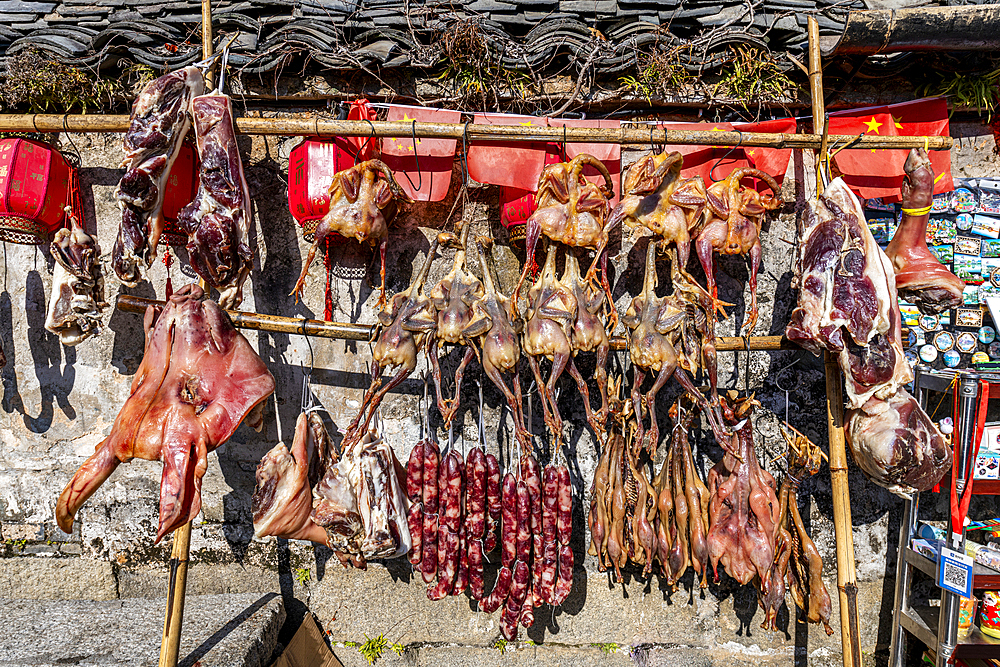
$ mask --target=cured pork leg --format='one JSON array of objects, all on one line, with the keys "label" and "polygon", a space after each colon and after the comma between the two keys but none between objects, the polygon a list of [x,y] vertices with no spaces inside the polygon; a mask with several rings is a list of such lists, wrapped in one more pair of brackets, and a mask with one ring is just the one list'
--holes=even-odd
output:
[{"label": "cured pork leg", "polygon": [[249,233],[252,222],[250,211],[250,198],[237,145],[230,98],[218,91],[196,97],[190,102],[201,163],[199,187],[195,199],[180,211],[178,224],[188,235],[187,249],[192,266],[203,279],[220,293],[219,303],[224,308],[237,308],[243,300],[243,285],[250,273],[253,258],[249,243]]},{"label": "cured pork leg", "polygon": [[162,209],[167,178],[180,150],[181,144],[190,127],[189,109],[192,99],[204,93],[204,79],[198,67],[189,66],[151,81],[138,96],[133,106],[129,129],[124,138],[126,172],[120,181],[115,194],[122,212],[122,220],[112,252],[112,265],[115,272],[126,285],[133,287],[142,279],[141,270],[151,265],[164,224]]},{"label": "cured pork leg", "polygon": [[52,292],[48,306],[45,329],[58,335],[63,345],[74,346],[91,336],[99,335],[103,328],[101,312],[108,305],[104,301],[104,280],[99,261],[100,249],[95,238],[87,235],[78,219],[71,215],[67,206],[67,214],[70,220],[70,227],[58,230],[50,247],[56,262],[53,274]]},{"label": "cured pork leg", "polygon": [[160,490],[160,516],[156,541],[196,516],[201,507],[200,486],[207,467],[207,454],[225,443],[248,414],[260,424],[260,411],[253,410],[274,391],[274,379],[248,342],[233,326],[227,315],[193,283],[173,293],[159,317],[151,306],[145,315],[146,347],[143,360],[132,383],[131,394],[116,418],[110,435],[97,447],[97,451],[85,462],[60,495],[55,511],[60,529],[71,533],[75,513],[120,464],[138,458],[164,462]]},{"label": "cured pork leg", "polygon": [[886,250],[895,271],[895,284],[900,297],[917,305],[921,312],[932,314],[962,305],[964,282],[952,273],[929,251],[926,241],[926,232],[934,187],[934,175],[933,168],[925,150],[914,148],[910,152],[904,164],[904,179],[901,189],[903,214],[901,222]]}]

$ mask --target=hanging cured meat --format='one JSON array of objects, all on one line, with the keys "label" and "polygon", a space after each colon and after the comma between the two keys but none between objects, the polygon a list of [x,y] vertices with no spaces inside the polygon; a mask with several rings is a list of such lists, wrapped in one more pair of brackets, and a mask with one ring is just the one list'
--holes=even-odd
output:
[{"label": "hanging cured meat", "polygon": [[160,517],[156,541],[193,518],[201,508],[200,488],[207,466],[207,454],[225,443],[244,419],[259,429],[262,413],[258,406],[274,391],[274,379],[248,342],[233,326],[226,314],[193,283],[173,293],[159,316],[151,305],[145,315],[146,346],[143,360],[132,383],[131,394],[116,418],[109,437],[99,444],[95,453],[85,462],[61,494],[55,510],[60,529],[71,533],[75,512],[121,464],[135,458],[163,461],[163,472],[160,487]]},{"label": "hanging cured meat", "polygon": [[198,67],[189,66],[151,81],[139,95],[133,105],[129,127],[124,140],[126,174],[122,177],[115,194],[122,212],[122,220],[112,252],[111,266],[122,281],[133,288],[142,279],[141,271],[151,265],[164,225],[162,209],[167,179],[180,150],[182,141],[190,128],[190,108],[192,99],[204,93],[204,79]]},{"label": "hanging cured meat", "polygon": [[262,460],[257,469],[257,484],[252,500],[255,534],[258,538],[269,535],[292,539],[305,539],[324,544],[333,550],[342,564],[365,568],[367,560],[395,558],[408,552],[413,544],[407,522],[408,501],[397,477],[398,462],[389,446],[380,438],[370,433],[349,450],[337,452],[317,412],[302,413],[298,419],[291,452],[280,442]]},{"label": "hanging cured meat", "polygon": [[[778,185],[770,175],[757,169],[739,168],[732,171],[727,178],[708,187],[707,200],[710,215],[698,233],[695,242],[700,261],[706,275],[708,290],[715,297],[719,296],[715,278],[714,253],[729,255],[749,255],[749,285],[751,301],[746,314],[746,319],[740,335],[749,335],[755,325],[758,316],[757,301],[757,276],[761,263],[762,252],[760,234],[764,215],[782,206]],[[742,181],[749,177],[760,178],[771,190],[773,194],[763,195],[753,189],[742,186]]]},{"label": "hanging cured meat", "polygon": [[771,576],[771,567],[775,553],[775,537],[780,508],[773,476],[760,467],[753,444],[753,427],[750,417],[754,406],[760,404],[751,397],[738,398],[731,391],[729,398],[722,400],[724,418],[736,433],[737,453],[728,452],[708,473],[709,505],[709,529],[707,539],[708,555],[718,580],[718,567],[721,563],[728,574],[741,584],[748,584],[756,575],[761,580],[760,589],[766,592],[774,585],[781,585],[783,594],[783,583]]},{"label": "hanging cured meat", "polygon": [[336,173],[330,186],[330,202],[329,211],[320,222],[314,233],[314,241],[292,293],[297,299],[301,297],[308,271],[317,251],[324,243],[329,234],[335,232],[347,238],[354,238],[359,242],[379,247],[381,284],[380,305],[385,301],[385,257],[388,228],[396,215],[398,202],[412,203],[397,183],[391,170],[381,160],[371,159]]},{"label": "hanging cured meat", "polygon": [[923,313],[937,313],[962,305],[964,282],[952,273],[929,251],[926,241],[926,232],[934,188],[934,171],[925,149],[913,148],[904,163],[904,177],[901,189],[902,207],[902,220],[886,250],[895,271],[895,284],[900,297],[915,304]]},{"label": "hanging cured meat", "polygon": [[244,284],[251,271],[253,257],[249,240],[252,221],[250,210],[250,197],[237,144],[233,120],[231,99],[220,91],[224,80],[220,76],[220,87],[212,93],[195,97],[190,103],[200,160],[199,185],[195,199],[181,210],[177,223],[188,235],[187,249],[192,266],[203,279],[220,293],[219,304],[224,308],[237,308],[242,301]]},{"label": "hanging cured meat", "polygon": [[840,178],[834,180],[816,204],[810,203],[802,218],[796,270],[800,296],[785,336],[817,354],[824,349],[838,353],[838,363],[844,373],[848,407],[845,434],[855,460],[873,481],[901,494],[932,488],[950,467],[951,456],[946,441],[904,386],[913,378],[902,352],[900,315],[892,265],[867,228],[860,204]]},{"label": "hanging cured meat", "polygon": [[53,273],[52,292],[50,297],[45,325],[47,330],[58,335],[63,345],[74,346],[91,336],[99,335],[103,328],[101,313],[108,305],[104,301],[104,281],[99,260],[100,249],[95,238],[87,234],[68,206],[66,210],[71,227],[58,230],[50,247],[56,263]]}]

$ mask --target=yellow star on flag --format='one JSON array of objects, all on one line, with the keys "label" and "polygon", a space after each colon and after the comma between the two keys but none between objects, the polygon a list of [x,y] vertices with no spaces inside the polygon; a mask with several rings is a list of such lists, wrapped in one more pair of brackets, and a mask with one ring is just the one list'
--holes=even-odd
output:
[{"label": "yellow star on flag", "polygon": [[862,123],[868,127],[867,132],[872,132],[876,134],[879,134],[879,129],[883,124],[877,121],[873,115],[870,121]]},{"label": "yellow star on flag", "polygon": [[531,120],[524,122],[520,122],[519,125],[524,126],[532,126],[533,124]]},{"label": "yellow star on flag", "polygon": [[891,116],[892,119],[895,127],[898,129],[902,129],[903,125],[902,127],[901,121],[902,119],[901,117]]},{"label": "yellow star on flag", "polygon": [[[404,117],[403,122],[412,122],[418,119],[410,118],[404,111]],[[417,138],[415,143],[419,144],[423,142],[421,139]],[[412,142],[413,142],[411,138],[411,144],[408,150],[413,150]]]}]

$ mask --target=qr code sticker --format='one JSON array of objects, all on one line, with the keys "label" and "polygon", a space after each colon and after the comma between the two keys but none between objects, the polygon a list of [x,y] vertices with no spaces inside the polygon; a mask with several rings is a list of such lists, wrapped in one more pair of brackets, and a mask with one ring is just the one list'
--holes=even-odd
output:
[{"label": "qr code sticker", "polygon": [[949,587],[954,589],[967,590],[967,579],[968,571],[945,560],[943,570],[943,582]]}]

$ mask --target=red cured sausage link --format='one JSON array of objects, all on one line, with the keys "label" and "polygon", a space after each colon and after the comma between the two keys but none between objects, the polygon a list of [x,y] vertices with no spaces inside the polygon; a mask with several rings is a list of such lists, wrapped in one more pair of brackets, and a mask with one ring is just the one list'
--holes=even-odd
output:
[{"label": "red cured sausage link", "polygon": [[522,607],[519,620],[521,626],[525,628],[530,628],[533,624],[535,620],[534,615],[534,607],[541,605],[541,600],[536,599],[533,593],[528,595],[525,602]]},{"label": "red cured sausage link", "polygon": [[558,490],[558,503],[557,526],[558,540],[561,545],[569,545],[572,534],[572,512],[573,504],[572,487],[568,469],[564,466],[557,467],[559,483]]},{"label": "red cured sausage link", "polygon": [[460,595],[464,592],[468,585],[469,575],[469,558],[467,546],[467,536],[464,524],[459,534],[459,563],[454,586],[450,594],[456,596]]},{"label": "red cured sausage link", "polygon": [[[541,540],[536,540],[536,550],[533,564],[534,568],[533,578],[534,594],[535,599],[538,604],[549,601],[557,572],[557,563],[558,545],[556,541],[556,536],[558,481],[558,474],[554,466],[550,465],[544,468],[542,476],[542,530],[535,536]],[[546,573],[546,565],[551,566],[551,572]],[[549,556],[549,561],[545,562],[544,556]],[[545,586],[548,578],[547,593]]]},{"label": "red cured sausage link", "polygon": [[517,482],[517,515],[516,554],[517,560],[526,564],[530,561],[531,555],[532,537],[530,525],[531,500],[529,491],[523,479]]},{"label": "red cured sausage link", "polygon": [[508,596],[512,585],[512,572],[510,568],[506,566],[502,566],[498,573],[498,577],[492,592],[482,600],[481,609],[487,613],[492,613],[498,609]]},{"label": "red cured sausage link", "polygon": [[436,444],[431,440],[424,441],[423,476],[422,494],[425,514],[437,514],[439,510],[438,485],[440,458],[440,453]]},{"label": "red cured sausage link", "polygon": [[485,458],[486,470],[486,487],[488,515],[495,521],[501,519],[501,474],[498,459],[492,454],[487,453]]},{"label": "red cured sausage link", "polygon": [[407,513],[407,521],[409,530],[411,537],[412,546],[408,554],[408,560],[412,565],[417,566],[421,563],[422,557],[422,545],[423,517],[422,504],[419,502],[414,502],[410,507]]},{"label": "red cured sausage link", "polygon": [[530,572],[526,562],[518,561],[515,566],[510,593],[505,604],[500,623],[501,631],[508,641],[513,641],[517,635],[517,624],[527,595],[530,582]]},{"label": "red cured sausage link", "polygon": [[517,554],[516,548],[517,532],[517,481],[512,473],[508,472],[504,477],[503,482],[502,507],[503,513],[501,538],[502,554],[501,564],[505,567],[513,567]]},{"label": "red cured sausage link", "polygon": [[530,494],[531,504],[530,526],[532,533],[540,535],[542,526],[541,486],[542,484],[539,464],[531,454],[524,454],[520,460],[520,466],[521,476]]},{"label": "red cured sausage link", "polygon": [[439,480],[439,512],[440,516],[439,520],[442,530],[446,529],[457,536],[461,526],[464,464],[460,455],[453,450],[447,454],[442,462]]},{"label": "red cured sausage link", "polygon": [[482,545],[479,540],[469,540],[468,549],[468,578],[471,596],[478,601],[482,601],[485,594],[485,586],[483,570],[483,554]]},{"label": "red cured sausage link", "polygon": [[558,572],[559,544],[554,540],[550,540],[546,539],[543,554],[539,560],[542,562],[541,571],[541,581],[539,587],[540,599],[548,603],[553,604],[554,593]]},{"label": "red cured sausage link", "polygon": [[441,538],[438,546],[439,554],[438,581],[436,585],[428,589],[427,596],[430,600],[440,600],[450,594],[454,586],[460,558],[459,550],[459,535],[443,529],[440,532]]},{"label": "red cured sausage link", "polygon": [[546,542],[555,542],[557,537],[558,496],[559,486],[558,472],[555,466],[550,465],[545,467],[543,475],[543,496],[542,505],[543,509],[542,524],[542,534]]},{"label": "red cured sausage link", "polygon": [[486,495],[487,477],[485,454],[481,448],[475,447],[468,454],[466,465],[467,484],[466,501],[466,527],[468,539],[473,540],[481,540],[485,531],[485,521],[487,500]]},{"label": "red cured sausage link", "polygon": [[407,495],[410,501],[415,503],[422,501],[422,497],[424,458],[424,443],[420,442],[415,445],[411,451],[407,465],[407,477],[406,481]]},{"label": "red cured sausage link", "polygon": [[438,567],[438,540],[439,536],[438,515],[434,513],[429,513],[425,511],[423,515],[423,525],[421,570],[423,581],[428,584],[432,582],[436,576]]},{"label": "red cured sausage link", "polygon": [[552,606],[557,606],[563,603],[570,593],[572,589],[573,578],[574,556],[571,548],[567,545],[561,545],[559,555],[559,575],[551,602]]},{"label": "red cured sausage link", "polygon": [[483,542],[484,553],[491,553],[496,547],[498,543],[497,536],[496,534],[498,521],[487,513],[485,531]]}]

